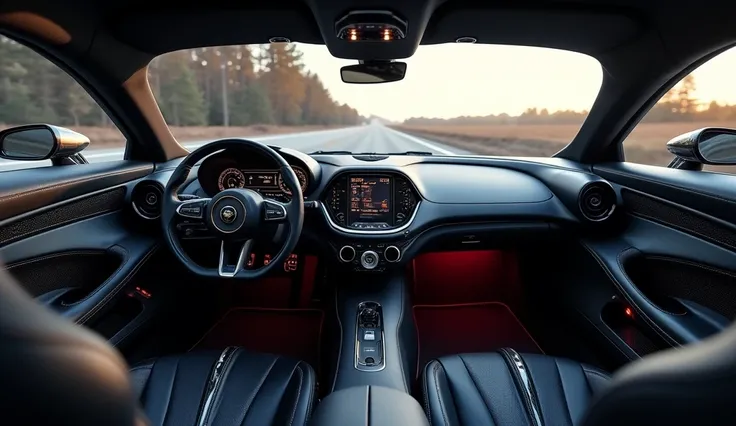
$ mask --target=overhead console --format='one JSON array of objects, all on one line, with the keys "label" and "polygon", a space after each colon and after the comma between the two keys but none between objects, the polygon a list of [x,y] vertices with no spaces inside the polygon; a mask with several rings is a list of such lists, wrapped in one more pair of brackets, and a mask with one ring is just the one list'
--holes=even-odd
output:
[{"label": "overhead console", "polygon": [[409,179],[400,173],[392,172],[347,172],[337,176],[327,187],[323,204],[331,225],[342,231],[352,233],[390,233],[397,232],[409,226],[415,215],[420,201],[418,193]]}]

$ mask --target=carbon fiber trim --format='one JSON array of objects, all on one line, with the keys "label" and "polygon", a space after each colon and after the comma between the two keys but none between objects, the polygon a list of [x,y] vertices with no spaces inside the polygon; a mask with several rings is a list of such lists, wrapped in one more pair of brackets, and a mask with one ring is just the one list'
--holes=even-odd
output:
[{"label": "carbon fiber trim", "polygon": [[96,194],[46,210],[25,217],[0,227],[0,246],[6,245],[12,242],[20,240],[60,226],[94,216],[121,209],[124,203],[126,190],[123,186],[114,189]]}]

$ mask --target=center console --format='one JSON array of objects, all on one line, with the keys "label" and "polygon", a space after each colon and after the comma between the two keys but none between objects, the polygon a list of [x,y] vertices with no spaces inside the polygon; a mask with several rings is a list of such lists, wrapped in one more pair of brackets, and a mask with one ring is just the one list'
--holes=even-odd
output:
[{"label": "center console", "polygon": [[368,272],[384,272],[389,266],[401,262],[403,251],[408,244],[401,231],[409,227],[417,213],[421,199],[418,192],[409,178],[399,172],[346,172],[339,175],[328,184],[322,207],[331,227],[353,238],[345,237],[331,242],[337,256],[338,261],[350,267],[353,271]]},{"label": "center console", "polygon": [[388,388],[377,386],[357,386],[332,393],[322,400],[313,414],[309,424],[314,426],[428,426],[429,422],[420,404],[407,393]]},{"label": "center console", "polygon": [[356,386],[382,386],[409,393],[416,373],[417,350],[416,341],[416,333],[411,312],[411,305],[405,280],[402,271],[391,271],[376,279],[376,275],[362,274],[340,274],[338,278],[345,282],[335,289],[335,323],[338,328],[327,333],[338,332],[334,340],[340,346],[329,352],[330,364],[334,366],[331,392]]}]

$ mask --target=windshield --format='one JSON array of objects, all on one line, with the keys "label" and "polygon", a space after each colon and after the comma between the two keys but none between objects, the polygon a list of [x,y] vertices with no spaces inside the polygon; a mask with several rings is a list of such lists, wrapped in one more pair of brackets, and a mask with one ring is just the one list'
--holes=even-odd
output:
[{"label": "windshield", "polygon": [[532,47],[458,44],[420,46],[414,56],[405,60],[407,68],[404,80],[382,84],[349,84],[341,81],[340,67],[358,62],[333,58],[324,45],[280,44],[198,48],[169,53],[156,58],[149,68],[149,81],[165,117],[177,139],[190,149],[222,137],[244,137],[306,152],[363,153],[405,153],[427,155],[461,155],[465,154],[547,156],[557,152],[574,138],[600,88],[602,77],[601,65],[593,58],[572,52]]}]

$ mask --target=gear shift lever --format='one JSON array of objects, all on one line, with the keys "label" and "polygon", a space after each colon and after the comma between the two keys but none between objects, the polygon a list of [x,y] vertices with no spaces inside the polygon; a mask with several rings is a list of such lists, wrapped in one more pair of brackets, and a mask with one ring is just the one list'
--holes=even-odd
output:
[{"label": "gear shift lever", "polygon": [[369,307],[365,307],[361,312],[359,318],[360,323],[359,326],[365,328],[374,328],[378,326],[379,320],[379,313],[376,309]]},{"label": "gear shift lever", "polygon": [[382,309],[379,303],[373,302],[363,302],[358,305],[357,315],[356,340],[356,357],[355,368],[361,371],[380,371],[385,367],[384,354],[385,346],[383,340]]}]

